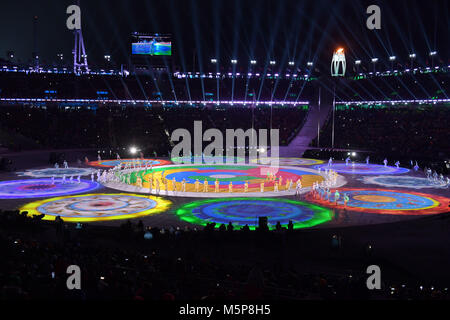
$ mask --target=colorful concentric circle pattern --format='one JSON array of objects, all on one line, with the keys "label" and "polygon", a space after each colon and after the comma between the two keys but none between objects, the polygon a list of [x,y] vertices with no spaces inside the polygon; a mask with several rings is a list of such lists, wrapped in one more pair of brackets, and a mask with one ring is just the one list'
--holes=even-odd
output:
[{"label": "colorful concentric circle pattern", "polygon": [[[448,207],[450,199],[440,196],[408,191],[403,191],[384,189],[360,189],[342,188],[338,190],[339,195],[336,203],[335,190],[331,190],[331,195],[329,198],[325,194],[320,197],[309,196],[308,199],[319,204],[331,207],[344,208],[353,211],[372,213],[398,215],[417,215],[436,214],[450,211]],[[348,199],[347,203],[344,203],[344,195],[347,195]]]},{"label": "colorful concentric circle pattern", "polygon": [[170,201],[159,197],[147,196],[135,194],[115,193],[117,194],[88,194],[76,196],[57,197],[30,203],[20,208],[21,211],[27,211],[30,215],[41,214],[45,214],[44,220],[53,220],[59,215],[64,221],[77,222],[84,222],[101,221],[123,219],[128,219],[147,216],[159,213],[168,209],[172,205]]},{"label": "colorful concentric circle pattern", "polygon": [[377,174],[379,175],[384,174],[400,174],[409,172],[409,169],[404,168],[400,167],[398,168],[396,167],[372,164],[352,163],[347,165],[344,163],[335,163],[331,165],[325,164],[314,166],[315,169],[326,170],[332,170],[344,174],[360,174],[364,175]]},{"label": "colorful concentric circle pattern", "polygon": [[64,195],[75,194],[92,191],[102,186],[96,182],[80,179],[80,183],[76,179],[72,181],[68,180],[64,182],[60,179],[55,179],[43,178],[41,179],[34,179],[14,180],[4,181],[0,182],[0,199],[38,198],[45,197],[50,197]]},{"label": "colorful concentric circle pattern", "polygon": [[239,229],[246,225],[251,229],[255,229],[258,225],[258,217],[268,217],[269,228],[273,229],[278,222],[283,226],[287,226],[291,220],[294,228],[303,228],[316,226],[332,219],[332,211],[328,209],[314,204],[286,199],[262,198],[228,198],[226,199],[212,199],[196,201],[186,204],[179,208],[176,212],[177,216],[182,220],[191,223],[204,226],[208,223],[216,222],[216,228],[223,224],[233,223],[234,227]]}]

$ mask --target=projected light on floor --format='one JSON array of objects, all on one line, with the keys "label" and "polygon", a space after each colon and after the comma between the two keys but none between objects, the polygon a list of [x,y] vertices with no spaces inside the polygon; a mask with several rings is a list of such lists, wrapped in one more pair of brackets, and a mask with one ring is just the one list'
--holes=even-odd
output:
[{"label": "projected light on floor", "polygon": [[[139,177],[142,182],[143,188],[149,188],[149,181],[153,179],[153,188],[155,188],[155,180],[159,181],[160,189],[162,190],[177,191],[176,195],[180,195],[181,183],[184,180],[186,184],[186,192],[205,192],[203,188],[205,179],[208,182],[207,189],[209,193],[215,192],[215,183],[218,182],[218,193],[229,193],[230,181],[232,184],[233,192],[244,192],[246,180],[248,183],[248,192],[260,192],[261,188],[261,183],[264,182],[264,192],[273,191],[275,187],[275,181],[268,181],[268,174],[273,171],[277,177],[282,179],[279,185],[279,191],[286,191],[286,183],[288,179],[293,181],[293,185],[291,190],[295,190],[295,182],[299,179],[301,179],[303,187],[310,187],[314,181],[322,181],[325,179],[315,170],[307,168],[286,167],[272,168],[263,166],[241,165],[179,165],[175,166],[164,166],[146,170],[131,172],[130,183],[135,185]],[[175,179],[177,189],[175,190],[173,183],[173,179]],[[200,187],[196,190],[196,183],[197,179]],[[116,189],[121,189],[117,185]]]},{"label": "projected light on floor", "polygon": [[404,176],[372,176],[368,177],[364,177],[361,179],[363,183],[368,184],[374,184],[386,187],[391,187],[419,189],[428,188],[446,188],[447,186],[445,181],[429,179],[420,177]]},{"label": "projected light on floor", "polygon": [[[293,166],[306,166],[323,164],[325,162],[322,160],[313,159],[305,158],[283,157],[279,157],[281,158],[278,158],[278,164],[280,165]],[[269,157],[268,158],[252,159],[251,162],[253,163],[257,163],[266,164],[271,162],[269,161],[274,161]]]},{"label": "projected light on floor", "polygon": [[229,198],[227,199],[214,199],[195,201],[184,205],[176,211],[177,216],[182,220],[190,223],[204,226],[208,223],[215,222],[217,228],[222,224],[227,224],[231,222],[235,228],[239,229],[246,225],[251,229],[255,229],[258,224],[258,217],[267,217],[271,230],[279,221],[281,225],[286,227],[291,219],[294,228],[303,228],[312,227],[326,222],[332,220],[332,211],[328,209],[312,204],[304,202],[285,199],[263,198]]},{"label": "projected light on floor", "polygon": [[175,157],[171,158],[171,162],[178,164],[215,164],[213,163],[220,164],[224,164],[228,163],[230,164],[239,162],[244,163],[246,159],[239,157],[229,157],[225,156],[221,157],[209,156],[186,156],[184,157]]},{"label": "projected light on floor", "polygon": [[27,176],[36,178],[53,177],[62,177],[65,175],[66,177],[75,176],[73,177],[80,176],[86,176],[92,173],[96,172],[96,169],[90,168],[46,168],[44,169],[33,169],[27,170],[23,172],[17,172],[18,175],[23,176]]},{"label": "projected light on floor", "polygon": [[50,197],[64,195],[74,194],[92,191],[100,187],[99,183],[80,179],[80,183],[76,180],[69,182],[63,183],[61,179],[56,179],[54,180],[46,178],[44,179],[34,179],[18,180],[4,181],[0,182],[0,199],[8,199],[31,198]]},{"label": "projected light on floor", "polygon": [[[338,190],[340,195],[335,205],[335,190],[331,190],[331,195],[329,200],[325,194],[320,198],[308,195],[307,199],[318,204],[330,207],[342,209],[346,208],[347,210],[371,213],[399,215],[420,215],[444,213],[449,211],[448,206],[450,199],[440,196],[408,191],[400,191],[385,189],[363,189],[339,188]],[[344,202],[344,193],[350,198],[345,206]]]},{"label": "projected light on floor", "polygon": [[315,169],[326,170],[333,170],[339,173],[348,174],[400,174],[409,172],[409,169],[404,168],[400,167],[399,168],[390,166],[379,165],[375,164],[363,164],[359,163],[351,164],[346,165],[345,163],[335,163],[330,166],[326,164],[314,166]]},{"label": "projected light on floor", "polygon": [[20,211],[26,211],[31,215],[45,214],[44,220],[53,220],[59,215],[64,221],[75,222],[88,222],[137,218],[157,214],[167,210],[170,206],[171,202],[159,197],[130,194],[118,193],[116,194],[88,194],[76,196],[57,197],[34,202],[28,204],[21,207]]},{"label": "projected light on floor", "polygon": [[150,168],[150,165],[155,166],[160,166],[170,164],[171,162],[166,160],[158,159],[118,159],[114,160],[106,160],[92,161],[88,162],[88,165],[96,167],[108,168],[112,168],[119,165],[126,166],[124,165],[138,166],[145,167],[146,165]]}]

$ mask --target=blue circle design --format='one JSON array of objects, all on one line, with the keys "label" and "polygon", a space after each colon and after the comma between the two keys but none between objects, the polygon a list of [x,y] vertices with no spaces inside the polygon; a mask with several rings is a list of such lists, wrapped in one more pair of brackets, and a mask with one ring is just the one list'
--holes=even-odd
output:
[{"label": "blue circle design", "polygon": [[426,178],[403,176],[381,176],[379,177],[367,178],[363,179],[363,182],[368,183],[372,183],[389,187],[400,187],[420,189],[421,188],[441,188],[446,186],[445,183],[437,183],[432,180]]},{"label": "blue circle design", "polygon": [[367,175],[376,174],[400,174],[409,172],[409,169],[404,168],[400,167],[399,168],[390,166],[379,165],[375,164],[365,164],[359,163],[346,165],[345,163],[335,163],[330,166],[327,164],[317,165],[313,167],[316,169],[327,170],[333,170],[339,173],[352,174],[369,174]]},{"label": "blue circle design", "polygon": [[87,168],[46,168],[44,169],[37,169],[27,170],[24,172],[18,172],[19,175],[24,176],[28,176],[38,178],[50,177],[55,176],[53,177],[72,176],[85,176],[97,171],[95,169]]},{"label": "blue circle design", "polygon": [[63,183],[58,178],[52,185],[52,179],[28,179],[26,180],[20,180],[4,181],[0,182],[0,199],[32,198],[46,197],[66,195],[81,193],[94,190],[100,187],[99,183],[81,179],[79,184],[76,180],[71,183]]},{"label": "blue circle design", "polygon": [[[348,207],[354,207],[371,209],[390,210],[411,209],[415,209],[426,208],[431,206],[435,203],[430,199],[412,194],[403,193],[397,192],[381,191],[375,190],[366,190],[352,191],[354,190],[341,193],[341,197],[345,193],[349,196],[349,200],[347,204]],[[356,199],[353,197],[362,195],[373,196],[380,196],[393,198],[396,200],[392,202],[372,202]],[[337,203],[344,204],[343,200],[339,200]],[[334,195],[332,195],[332,199],[334,199]]]},{"label": "blue circle design", "polygon": [[227,224],[231,222],[236,225],[243,226],[247,224],[250,226],[256,226],[258,223],[258,217],[267,216],[270,224],[275,225],[278,221],[283,225],[288,224],[291,219],[294,223],[309,220],[314,217],[314,211],[306,207],[302,207],[286,203],[277,202],[273,203],[259,200],[239,200],[237,201],[231,201],[207,204],[201,205],[193,209],[192,213],[200,219],[219,224]]},{"label": "blue circle design", "polygon": [[[72,210],[82,210],[78,207],[81,204],[90,202],[93,200],[82,200],[67,206]],[[119,207],[115,207],[114,210],[118,210],[127,207],[127,205],[125,202],[123,205]],[[102,211],[102,209],[89,209],[89,211]]]}]

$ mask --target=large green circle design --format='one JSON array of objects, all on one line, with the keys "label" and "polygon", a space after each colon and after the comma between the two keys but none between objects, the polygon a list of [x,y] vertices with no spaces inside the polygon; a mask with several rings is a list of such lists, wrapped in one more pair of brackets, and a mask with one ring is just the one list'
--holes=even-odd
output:
[{"label": "large green circle design", "polygon": [[313,204],[305,202],[287,199],[271,198],[224,198],[216,199],[201,200],[188,203],[177,209],[176,214],[182,220],[194,224],[205,226],[209,223],[215,222],[217,228],[222,224],[232,223],[236,229],[240,229],[247,224],[253,231],[258,225],[258,217],[268,217],[269,229],[274,229],[277,222],[286,228],[290,220],[292,221],[294,229],[313,227],[331,220],[333,216],[332,210]]}]

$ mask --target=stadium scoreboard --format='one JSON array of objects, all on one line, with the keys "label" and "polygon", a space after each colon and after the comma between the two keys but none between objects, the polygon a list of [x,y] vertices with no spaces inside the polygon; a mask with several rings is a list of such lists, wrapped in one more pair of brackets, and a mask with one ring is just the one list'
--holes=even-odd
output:
[{"label": "stadium scoreboard", "polygon": [[131,52],[132,56],[172,56],[172,49],[171,34],[148,34],[132,33]]}]

